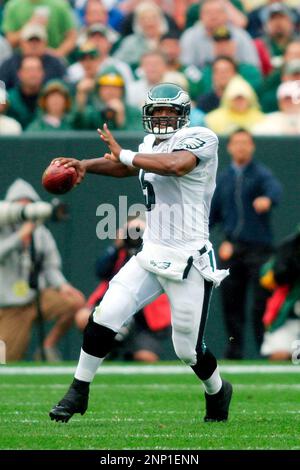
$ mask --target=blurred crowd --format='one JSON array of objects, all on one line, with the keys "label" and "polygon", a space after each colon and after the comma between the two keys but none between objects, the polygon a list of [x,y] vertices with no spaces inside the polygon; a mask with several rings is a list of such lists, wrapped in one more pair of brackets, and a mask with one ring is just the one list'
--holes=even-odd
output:
[{"label": "blurred crowd", "polygon": [[300,5],[298,0],[275,1],[270,0],[23,0],[3,0],[1,4],[0,73],[0,134],[13,134],[59,130],[93,130],[106,122],[114,129],[141,131],[141,108],[147,91],[154,85],[161,82],[177,83],[190,93],[193,103],[191,125],[206,125],[220,135],[227,135],[240,126],[255,134],[272,135],[298,135],[300,131]]}]

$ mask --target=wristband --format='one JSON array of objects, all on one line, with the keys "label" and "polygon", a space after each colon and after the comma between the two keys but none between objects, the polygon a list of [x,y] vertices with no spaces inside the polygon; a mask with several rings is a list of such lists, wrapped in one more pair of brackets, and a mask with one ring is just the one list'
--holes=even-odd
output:
[{"label": "wristband", "polygon": [[119,160],[125,165],[129,166],[134,167],[133,162],[134,157],[136,156],[137,152],[132,152],[134,151],[122,149],[120,153]]}]

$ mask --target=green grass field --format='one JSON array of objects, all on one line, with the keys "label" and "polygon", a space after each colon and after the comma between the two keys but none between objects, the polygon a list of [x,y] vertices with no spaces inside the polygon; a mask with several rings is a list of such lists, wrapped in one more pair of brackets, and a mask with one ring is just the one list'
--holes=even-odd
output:
[{"label": "green grass field", "polygon": [[133,374],[97,375],[91,389],[90,404],[87,413],[83,416],[75,415],[68,424],[52,422],[48,416],[49,409],[62,397],[71,379],[71,375],[53,375],[50,368],[48,375],[13,375],[4,373],[7,366],[0,366],[0,449],[9,449],[179,449],[300,449],[300,399],[299,366],[298,373],[263,373],[250,370],[245,373],[229,373],[225,371],[223,376],[233,383],[234,391],[229,423],[206,423],[202,422],[204,411],[204,401],[202,388],[193,374],[142,374],[143,367]]}]

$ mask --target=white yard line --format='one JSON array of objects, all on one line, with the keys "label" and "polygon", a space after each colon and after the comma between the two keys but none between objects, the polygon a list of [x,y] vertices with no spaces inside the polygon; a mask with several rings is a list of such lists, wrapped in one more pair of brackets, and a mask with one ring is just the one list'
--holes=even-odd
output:
[{"label": "white yard line", "polygon": [[[108,383],[93,383],[93,389],[102,390],[109,390],[113,387],[117,387],[118,389],[131,390],[137,390],[141,389],[146,390],[158,390],[161,392],[166,391],[167,393],[176,392],[176,393],[180,390],[199,390],[199,384],[176,384],[172,383],[160,384],[156,383],[148,384],[130,384],[118,382],[114,384]],[[280,383],[272,384],[246,384],[234,383],[235,390],[241,390],[254,391],[258,389],[263,390],[275,390],[280,391],[289,390],[300,390],[300,384],[284,384]],[[38,384],[2,383],[0,386],[1,389],[27,390],[31,389],[38,390],[66,390],[66,384]],[[31,401],[27,403],[31,405]],[[24,401],[22,404],[26,404]]]},{"label": "white yard line", "polygon": [[[123,366],[118,366],[110,365],[99,367],[97,375],[155,375],[159,374],[164,375],[174,375],[193,374],[192,370],[186,366],[166,365],[152,366],[148,365],[132,366],[125,365]],[[288,364],[286,365],[271,365],[221,365],[220,369],[222,373],[235,374],[271,374],[300,373],[300,366]],[[25,367],[1,365],[0,368],[0,375],[72,375],[75,371],[75,366],[23,366]]]}]

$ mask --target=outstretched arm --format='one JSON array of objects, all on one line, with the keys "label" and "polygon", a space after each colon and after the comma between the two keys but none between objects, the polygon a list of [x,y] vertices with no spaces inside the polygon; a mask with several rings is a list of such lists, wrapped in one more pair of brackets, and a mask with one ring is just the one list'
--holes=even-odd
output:
[{"label": "outstretched arm", "polygon": [[[197,164],[197,157],[191,152],[184,150],[179,150],[179,151],[168,153],[142,154],[143,153],[131,154],[134,155],[131,164],[133,170],[138,169],[142,169],[156,174],[172,176],[182,176],[194,169]],[[113,137],[106,124],[104,124],[104,130],[97,129],[101,138],[108,146],[111,152],[104,155],[105,160],[115,163],[120,163],[122,149]]]},{"label": "outstretched arm", "polygon": [[76,169],[78,177],[76,183],[76,185],[80,184],[84,177],[86,173],[91,173],[109,176],[118,177],[118,178],[131,176],[138,175],[139,170],[135,168],[129,167],[120,162],[114,162],[109,160],[102,157],[93,159],[89,159],[79,160],[72,158],[59,157],[54,159],[51,163],[59,166],[63,165],[67,168],[69,167],[73,167]]},{"label": "outstretched arm", "polygon": [[66,168],[73,167],[76,169],[78,177],[77,178],[76,185],[80,184],[84,177],[86,173],[91,173],[109,176],[119,177],[118,178],[137,175],[139,170],[131,167],[129,167],[120,162],[114,162],[109,160],[102,157],[93,159],[78,160],[74,158],[59,157],[54,159],[51,163],[59,166],[64,165]]},{"label": "outstretched arm", "polygon": [[[59,166],[65,166],[66,168],[73,167],[76,169],[78,177],[77,178],[76,185],[80,184],[84,177],[86,173],[91,173],[109,176],[119,177],[124,177],[138,175],[139,171],[138,168],[133,168],[132,166],[128,166],[119,161],[110,160],[102,157],[93,159],[89,159],[79,160],[74,158],[58,157],[53,160],[51,164]],[[117,148],[121,150],[121,148],[118,143],[114,141]]]},{"label": "outstretched arm", "polygon": [[83,165],[87,173],[91,173],[104,175],[108,176],[121,177],[133,176],[138,174],[138,171],[131,167],[129,167],[120,162],[116,162],[110,161],[102,157],[99,158],[82,160]]},{"label": "outstretched arm", "polygon": [[[197,159],[195,155],[188,151],[183,150],[169,153],[143,154],[139,153],[135,155],[132,162],[135,168],[142,169],[154,173],[167,176],[183,176],[193,170],[197,163]],[[112,159],[111,154],[105,155],[108,160]]]}]

